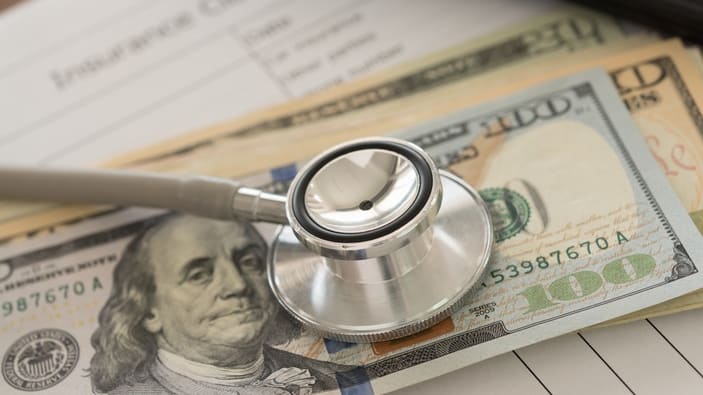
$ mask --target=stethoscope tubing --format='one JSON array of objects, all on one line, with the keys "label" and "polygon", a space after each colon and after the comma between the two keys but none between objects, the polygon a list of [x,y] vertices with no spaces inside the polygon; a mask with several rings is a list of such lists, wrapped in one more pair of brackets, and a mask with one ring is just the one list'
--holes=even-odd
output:
[{"label": "stethoscope tubing", "polygon": [[245,187],[236,181],[218,177],[173,175],[133,171],[30,167],[26,166],[6,166],[0,166],[0,199],[87,204],[108,204],[118,206],[137,206],[169,209],[216,219],[229,220],[239,218],[283,224],[287,224],[285,213],[285,197],[266,193],[252,188]]}]

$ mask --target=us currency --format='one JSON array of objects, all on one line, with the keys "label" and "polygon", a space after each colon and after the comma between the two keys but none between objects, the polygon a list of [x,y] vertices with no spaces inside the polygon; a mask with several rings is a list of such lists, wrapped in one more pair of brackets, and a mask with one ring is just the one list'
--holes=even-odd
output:
[{"label": "us currency", "polygon": [[[2,394],[49,388],[56,393],[137,393],[142,392],[276,394],[331,391],[368,394],[388,392],[498,354],[612,318],[701,287],[702,239],[644,143],[606,73],[600,69],[538,86],[485,105],[436,118],[395,134],[423,146],[439,162],[478,187],[494,218],[497,241],[487,273],[473,301],[441,324],[411,338],[376,344],[345,344],[316,337],[288,319],[277,307],[266,284],[264,257],[273,229],[253,226],[242,221],[219,222],[152,210],[129,209],[67,226],[50,235],[1,247],[0,325],[3,375]],[[281,189],[296,169],[287,166],[248,179],[249,183],[268,184],[271,190]]]},{"label": "us currency", "polygon": [[[703,162],[703,119],[698,103],[702,103],[703,80],[681,44],[675,39],[610,56],[602,57],[592,60],[589,51],[573,55],[571,65],[566,61],[558,63],[560,69],[545,73],[549,65],[537,64],[533,68],[517,70],[509,68],[503,73],[497,73],[493,82],[483,81],[484,86],[492,85],[492,89],[481,94],[465,95],[471,88],[470,82],[457,82],[424,104],[423,109],[415,108],[411,115],[390,116],[371,124],[332,133],[326,128],[297,128],[285,137],[281,135],[262,136],[245,141],[223,142],[207,151],[210,164],[224,157],[227,165],[223,162],[215,167],[222,168],[230,167],[241,168],[258,164],[283,165],[311,156],[329,146],[355,137],[384,134],[390,130],[409,127],[414,124],[468,106],[502,92],[551,76],[573,72],[581,68],[602,66],[608,69],[614,83],[640,129],[657,161],[684,206],[699,229],[703,229],[703,173],[699,165]],[[613,321],[623,322],[686,310],[703,305],[703,294],[694,293]],[[234,158],[226,154],[237,150],[243,153]],[[280,140],[287,140],[285,147],[277,149]]]},{"label": "us currency", "polygon": [[[630,104],[634,116],[648,143],[651,150],[698,229],[703,232],[703,159],[703,117],[698,103],[702,103],[703,98],[700,93],[703,88],[703,81],[695,63],[684,59],[684,50],[680,43],[669,43],[658,46],[662,49],[666,46],[671,47],[652,57],[650,61],[641,63],[637,70],[642,79],[633,86],[618,86],[625,102]],[[671,301],[630,314],[607,323],[608,325],[683,311],[703,307],[703,292],[697,291]],[[643,107],[660,107],[655,111],[648,110]],[[653,99],[653,105],[643,104]]]},{"label": "us currency", "polygon": [[[541,196],[559,195],[555,191],[535,186],[530,180],[537,180],[573,195],[547,198],[567,205],[583,199],[590,184],[581,184],[583,174],[603,182],[613,166],[605,162],[601,152],[582,152],[594,146],[573,134],[579,127],[568,123],[541,127],[534,125],[563,111],[581,113],[582,109],[566,100],[562,102],[550,96],[533,102],[527,99],[525,106],[471,119],[460,115],[440,128],[415,128],[399,135],[419,144],[432,153],[438,163],[449,165],[452,170],[475,185],[483,186],[481,195],[494,209],[494,221],[507,229],[512,228],[520,210],[519,205],[508,203],[511,189],[526,197],[535,219],[530,230],[524,229],[524,238],[513,239],[512,232],[497,231],[496,238],[499,242],[496,251],[508,260],[501,265],[493,261],[486,283],[499,287],[492,296],[501,299],[498,303],[478,297],[479,301],[453,317],[451,323],[430,333],[422,334],[416,339],[375,346],[366,355],[382,377],[390,376],[387,382],[380,378],[376,388],[391,389],[400,382],[429,378],[422,369],[429,369],[434,373],[456,368],[464,363],[492,355],[501,340],[494,343],[485,339],[517,336],[524,330],[525,339],[545,339],[544,332],[536,329],[537,311],[545,306],[554,309],[555,316],[544,318],[545,328],[564,317],[569,311],[554,294],[561,292],[560,287],[571,288],[565,298],[568,303],[592,293],[601,295],[594,304],[608,303],[609,298],[620,299],[624,295],[607,290],[588,290],[587,281],[575,280],[574,271],[604,269],[609,264],[593,259],[579,267],[562,266],[559,257],[583,258],[578,250],[592,246],[593,241],[576,241],[592,231],[624,235],[617,230],[629,210],[639,211],[633,207],[627,208],[614,196],[596,202],[587,199],[576,204],[580,219],[572,221],[560,218],[574,206],[556,215],[550,215],[547,202],[540,206]],[[557,266],[564,272],[543,275],[536,286],[521,288],[524,284],[501,285],[509,278],[519,278],[523,271],[532,273],[536,261],[546,268]],[[455,358],[443,358],[442,368],[436,366],[419,368],[407,367],[421,361],[446,355],[447,350],[476,345],[485,345],[472,351],[458,352]],[[526,129],[526,136],[536,129],[546,131],[543,138],[515,138],[511,149],[507,149],[511,132]],[[676,262],[661,277],[666,283],[686,270]],[[594,214],[589,210],[601,204],[606,206],[607,215]],[[506,323],[505,316],[512,314],[518,329]],[[624,181],[611,180],[613,186],[604,188],[615,191]],[[398,352],[397,357],[383,360],[383,352]],[[637,103],[636,89],[628,91],[632,98],[630,104]],[[690,221],[684,219],[691,236],[696,233]],[[670,79],[680,78],[676,72],[667,67]],[[613,73],[614,78],[625,72],[627,68],[617,68]],[[555,181],[556,173],[561,173],[565,184]],[[583,312],[593,308],[582,306],[571,311]],[[631,300],[620,300],[632,308]],[[684,91],[682,97],[690,100],[689,93]],[[600,239],[596,244],[606,245],[605,239]],[[471,143],[467,143],[472,133],[476,135]],[[517,342],[513,347],[521,347],[526,344]],[[499,195],[496,208],[491,205]],[[397,365],[407,369],[399,373]],[[643,179],[652,180],[649,172]],[[610,108],[610,104],[603,103],[602,108]],[[650,65],[656,62],[643,62],[643,66]],[[536,313],[527,319],[525,313]],[[593,280],[600,284],[608,280]],[[341,355],[336,361],[346,361]],[[522,301],[521,309],[514,307]],[[516,302],[515,294],[522,296]],[[649,56],[657,53],[650,49]],[[475,331],[464,332],[469,327]],[[355,353],[351,359],[360,358]],[[573,161],[573,167],[565,164]],[[496,319],[500,324],[493,326]]]},{"label": "us currency", "polygon": [[[578,8],[564,8],[562,11],[544,16],[419,60],[348,86],[341,87],[250,115],[235,121],[198,131],[178,139],[105,163],[109,167],[143,167],[154,170],[174,171],[208,171],[207,166],[200,167],[189,157],[206,155],[210,147],[242,137],[297,129],[309,125],[316,125],[332,131],[378,121],[393,113],[405,113],[418,98],[422,100],[458,81],[469,80],[477,82],[473,89],[481,90],[481,77],[507,67],[532,64],[541,60],[582,51],[589,48],[600,48],[606,53],[631,47],[634,43],[618,44],[624,36],[621,25],[607,16]],[[100,210],[87,207],[58,207],[50,204],[27,204],[19,202],[3,202],[0,208],[0,240],[56,224],[88,216]],[[249,167],[226,169],[229,176],[245,174],[253,170]]]}]

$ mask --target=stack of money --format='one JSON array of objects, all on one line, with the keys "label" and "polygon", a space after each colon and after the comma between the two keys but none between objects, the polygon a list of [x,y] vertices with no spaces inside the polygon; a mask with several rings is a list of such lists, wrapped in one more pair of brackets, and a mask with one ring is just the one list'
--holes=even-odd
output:
[{"label": "stack of money", "polygon": [[595,325],[611,324],[699,307],[703,300],[703,177],[703,96],[703,73],[700,52],[675,39],[661,40],[654,34],[626,35],[612,18],[580,8],[569,8],[354,82],[221,124],[109,161],[105,167],[233,177],[274,192],[284,192],[299,166],[321,150],[354,137],[388,135],[410,140],[427,150],[437,163],[476,187],[492,212],[496,240],[490,265],[474,300],[435,327],[408,338],[376,344],[350,344],[323,339],[307,331],[279,309],[266,285],[266,251],[272,228],[242,222],[224,223],[150,209],[64,206],[7,201],[0,208],[0,237],[7,241],[0,252],[0,302],[3,318],[0,324],[3,377],[10,388],[20,390],[50,389],[66,393],[309,393],[329,390],[360,394],[388,392],[532,343]]}]

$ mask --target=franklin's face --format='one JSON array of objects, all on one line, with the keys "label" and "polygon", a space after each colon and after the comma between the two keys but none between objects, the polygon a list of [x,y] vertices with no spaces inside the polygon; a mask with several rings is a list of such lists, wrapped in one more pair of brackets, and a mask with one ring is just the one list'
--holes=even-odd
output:
[{"label": "franklin's face", "polygon": [[152,310],[152,316],[145,321],[146,329],[154,333],[159,333],[173,351],[195,360],[202,359],[188,354],[204,354],[206,359],[216,358],[216,354],[224,349],[253,347],[261,344],[264,330],[275,311],[276,307],[266,281],[265,258],[265,247],[258,238],[249,236],[246,227],[236,222],[223,222],[191,217],[183,217],[172,220],[161,228],[151,237],[149,248],[150,260],[153,266],[156,288]]}]

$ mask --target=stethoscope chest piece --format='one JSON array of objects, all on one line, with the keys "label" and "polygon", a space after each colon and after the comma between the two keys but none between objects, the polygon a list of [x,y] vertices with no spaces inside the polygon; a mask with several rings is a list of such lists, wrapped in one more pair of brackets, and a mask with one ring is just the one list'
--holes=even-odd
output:
[{"label": "stethoscope chest piece", "polygon": [[269,282],[274,293],[283,307],[297,319],[322,336],[343,341],[366,342],[389,340],[409,335],[434,325],[461,307],[479,283],[489,259],[493,236],[488,210],[476,191],[460,179],[447,172],[438,170],[429,156],[417,146],[400,140],[375,138],[359,140],[333,148],[314,159],[301,171],[291,185],[286,204],[286,213],[290,225],[281,227],[272,244],[269,256]]}]

